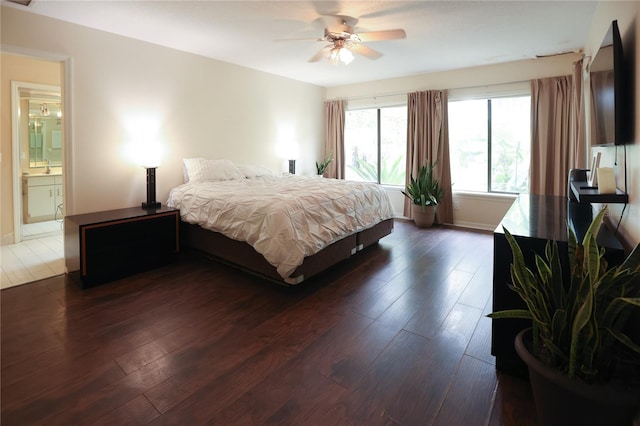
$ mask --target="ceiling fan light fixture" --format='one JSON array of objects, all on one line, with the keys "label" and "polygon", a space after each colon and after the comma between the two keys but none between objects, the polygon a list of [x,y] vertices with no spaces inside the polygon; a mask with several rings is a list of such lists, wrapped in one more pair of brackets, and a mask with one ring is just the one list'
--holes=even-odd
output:
[{"label": "ceiling fan light fixture", "polygon": [[[346,65],[350,63],[354,60],[354,53],[373,60],[380,58],[383,54],[362,44],[369,41],[379,41],[403,39],[407,37],[404,29],[399,29],[376,31],[369,31],[358,34],[354,32],[354,25],[358,20],[354,18],[339,15],[335,16],[322,16],[326,23],[323,37],[316,41],[324,41],[328,43],[313,56],[309,59],[309,62],[317,62],[325,58],[335,65],[342,64]],[[332,24],[337,18],[339,28]]]},{"label": "ceiling fan light fixture", "polygon": [[344,47],[335,47],[330,50],[329,56],[329,61],[332,63],[337,64],[341,63],[347,65],[354,60],[354,56],[352,52],[348,48]]}]

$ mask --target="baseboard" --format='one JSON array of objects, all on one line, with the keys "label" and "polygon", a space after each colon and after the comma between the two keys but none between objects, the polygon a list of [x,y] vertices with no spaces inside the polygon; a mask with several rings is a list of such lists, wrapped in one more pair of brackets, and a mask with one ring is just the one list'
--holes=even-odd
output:
[{"label": "baseboard", "polygon": [[4,246],[5,245],[9,245],[14,244],[15,239],[14,237],[14,233],[12,232],[2,236],[2,238],[0,242],[0,245]]},{"label": "baseboard", "polygon": [[454,226],[464,228],[469,228],[476,229],[493,232],[496,228],[496,225],[480,223],[471,222],[463,221],[454,221]]}]

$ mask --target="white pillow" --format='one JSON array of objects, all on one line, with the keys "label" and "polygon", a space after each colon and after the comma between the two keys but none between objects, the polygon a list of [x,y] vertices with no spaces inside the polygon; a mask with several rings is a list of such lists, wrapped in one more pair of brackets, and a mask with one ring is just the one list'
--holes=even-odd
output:
[{"label": "white pillow", "polygon": [[272,170],[268,168],[262,166],[254,165],[237,165],[238,168],[242,175],[249,179],[254,178],[265,176],[273,176],[274,174]]},{"label": "white pillow", "polygon": [[183,160],[185,175],[185,182],[211,182],[228,180],[243,179],[244,177],[233,162],[225,159],[217,160],[211,160],[203,158],[191,158]]}]

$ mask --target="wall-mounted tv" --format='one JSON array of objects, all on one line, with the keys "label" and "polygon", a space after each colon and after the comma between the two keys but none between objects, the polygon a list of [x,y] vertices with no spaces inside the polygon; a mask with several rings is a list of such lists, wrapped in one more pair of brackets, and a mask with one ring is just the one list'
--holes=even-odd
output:
[{"label": "wall-mounted tv", "polygon": [[593,59],[589,68],[591,95],[591,145],[619,145],[628,142],[630,121],[626,118],[629,111],[627,96],[627,91],[631,91],[625,74],[622,44],[617,21],[613,21],[599,49]]}]

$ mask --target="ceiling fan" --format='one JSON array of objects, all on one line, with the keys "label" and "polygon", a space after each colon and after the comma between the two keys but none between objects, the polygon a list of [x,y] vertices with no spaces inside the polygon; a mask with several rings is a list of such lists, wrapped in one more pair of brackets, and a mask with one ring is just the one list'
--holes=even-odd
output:
[{"label": "ceiling fan", "polygon": [[[406,32],[402,29],[397,29],[356,33],[353,28],[358,19],[350,17],[337,15],[339,16],[324,16],[323,19],[327,25],[324,30],[324,36],[316,41],[327,41],[329,44],[316,53],[308,62],[316,62],[325,57],[332,63],[340,63],[349,64],[354,58],[353,53],[361,55],[374,60],[382,56],[382,53],[375,50],[364,45],[365,42],[402,39],[406,38]],[[337,20],[337,27],[335,24]]]}]

